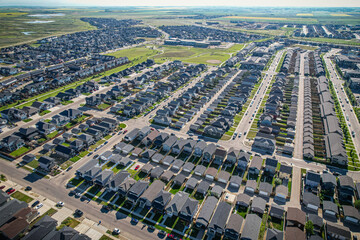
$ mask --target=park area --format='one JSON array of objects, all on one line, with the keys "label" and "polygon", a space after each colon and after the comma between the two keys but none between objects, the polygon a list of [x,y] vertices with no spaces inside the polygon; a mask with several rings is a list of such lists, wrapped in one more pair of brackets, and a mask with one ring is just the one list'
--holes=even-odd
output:
[{"label": "park area", "polygon": [[230,47],[206,48],[199,48],[183,46],[169,46],[165,45],[159,46],[143,46],[130,49],[125,49],[114,52],[107,55],[118,57],[122,57],[126,56],[132,61],[140,62],[145,60],[148,58],[154,59],[156,63],[162,63],[168,61],[180,60],[186,63],[199,64],[219,65],[231,57],[235,53],[243,48],[243,44],[234,44]]}]

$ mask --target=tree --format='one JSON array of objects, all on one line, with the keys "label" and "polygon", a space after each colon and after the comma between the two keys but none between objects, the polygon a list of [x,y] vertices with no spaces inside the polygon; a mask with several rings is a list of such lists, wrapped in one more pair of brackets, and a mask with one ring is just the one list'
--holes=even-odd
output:
[{"label": "tree", "polygon": [[275,184],[276,186],[281,184],[282,183],[281,179],[277,178],[275,180]]},{"label": "tree", "polygon": [[313,222],[309,220],[310,221],[307,221],[305,225],[305,229],[307,234],[312,235],[314,232],[314,227]]},{"label": "tree", "polygon": [[356,200],[354,204],[355,208],[358,208],[356,209],[360,210],[360,200]]}]

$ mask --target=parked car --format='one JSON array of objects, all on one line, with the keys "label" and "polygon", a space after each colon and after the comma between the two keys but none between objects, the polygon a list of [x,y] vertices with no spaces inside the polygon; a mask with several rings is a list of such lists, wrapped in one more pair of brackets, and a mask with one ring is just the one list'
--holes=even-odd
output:
[{"label": "parked car", "polygon": [[121,229],[115,228],[114,227],[113,234],[118,235],[119,235],[121,231],[119,230]]},{"label": "parked car", "polygon": [[140,167],[140,165],[137,165],[135,168],[135,170],[138,170]]},{"label": "parked car", "polygon": [[138,219],[134,218],[133,219],[132,217],[131,222],[136,223],[138,223]]},{"label": "parked car", "polygon": [[41,208],[42,206],[43,208],[43,204],[41,203],[35,207],[36,210],[37,208],[37,210]]},{"label": "parked car", "polygon": [[64,203],[60,201],[57,203],[58,208],[59,207],[63,207],[64,205]]},{"label": "parked car", "polygon": [[127,133],[128,130],[124,130],[123,134],[124,132],[124,134]]},{"label": "parked car", "polygon": [[34,202],[31,206],[33,207],[37,206],[40,202],[38,200]]},{"label": "parked car", "polygon": [[70,171],[73,167],[71,166],[69,166],[66,171]]},{"label": "parked car", "polygon": [[83,213],[81,210],[77,209],[76,208],[74,216],[75,215],[80,217],[84,214]]},{"label": "parked car", "polygon": [[4,189],[5,187],[5,185],[1,186],[0,185],[0,190]]},{"label": "parked car", "polygon": [[15,189],[13,189],[9,191],[8,194],[9,195],[13,193],[14,191],[15,193]]},{"label": "parked car", "polygon": [[25,189],[25,191],[29,191],[33,189],[32,188],[31,186],[27,186]]}]

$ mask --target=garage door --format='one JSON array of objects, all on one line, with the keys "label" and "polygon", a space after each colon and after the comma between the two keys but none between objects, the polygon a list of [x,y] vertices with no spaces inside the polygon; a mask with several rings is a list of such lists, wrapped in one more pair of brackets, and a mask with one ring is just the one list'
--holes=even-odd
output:
[{"label": "garage door", "polygon": [[358,220],[354,218],[350,217],[345,217],[345,220],[349,222],[357,224],[358,222]]},{"label": "garage door", "polygon": [[214,177],[210,175],[206,175],[205,178],[212,181],[214,180]]},{"label": "garage door", "polygon": [[254,189],[252,188],[246,187],[245,190],[251,193],[254,193]]},{"label": "garage door", "polygon": [[308,209],[314,211],[318,211],[318,207],[314,205],[310,204],[308,204],[307,207]]}]

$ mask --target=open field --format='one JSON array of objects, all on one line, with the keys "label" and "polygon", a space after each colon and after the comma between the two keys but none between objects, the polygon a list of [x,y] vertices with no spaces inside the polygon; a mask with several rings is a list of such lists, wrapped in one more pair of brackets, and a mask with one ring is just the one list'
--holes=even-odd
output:
[{"label": "open field", "polygon": [[355,39],[347,40],[341,39],[323,38],[314,38],[298,37],[294,37],[294,39],[298,39],[302,40],[318,42],[323,42],[339,44],[354,45],[360,46],[360,41]]},{"label": "open field", "polygon": [[280,20],[284,21],[289,19],[286,18],[274,17],[258,17],[242,16],[228,16],[223,18],[239,19],[252,19],[267,20]]},{"label": "open field", "polygon": [[243,45],[241,44],[235,44],[228,48],[198,48],[182,46],[143,46],[130,49],[121,50],[107,54],[116,57],[128,56],[130,60],[134,60],[152,58],[158,63],[162,63],[166,61],[180,60],[187,63],[191,63],[198,64],[200,63],[212,65],[218,65],[226,60],[231,57],[231,55],[242,49]]},{"label": "open field", "polygon": [[[94,29],[96,28],[89,24],[84,22],[77,18],[68,15],[50,18],[45,18],[31,17],[32,11],[31,14],[16,12],[11,15],[7,15],[7,13],[0,13],[0,19],[1,23],[0,28],[0,47],[8,46],[10,45],[22,43],[29,43],[48,36],[59,35],[67,33]],[[36,23],[33,21],[45,21],[42,23]]]},{"label": "open field", "polygon": [[330,14],[331,16],[338,17],[350,17],[351,15],[343,13],[332,13],[334,14]]},{"label": "open field", "polygon": [[296,16],[305,17],[314,16],[314,14],[310,13],[299,13],[297,14],[296,15]]}]

